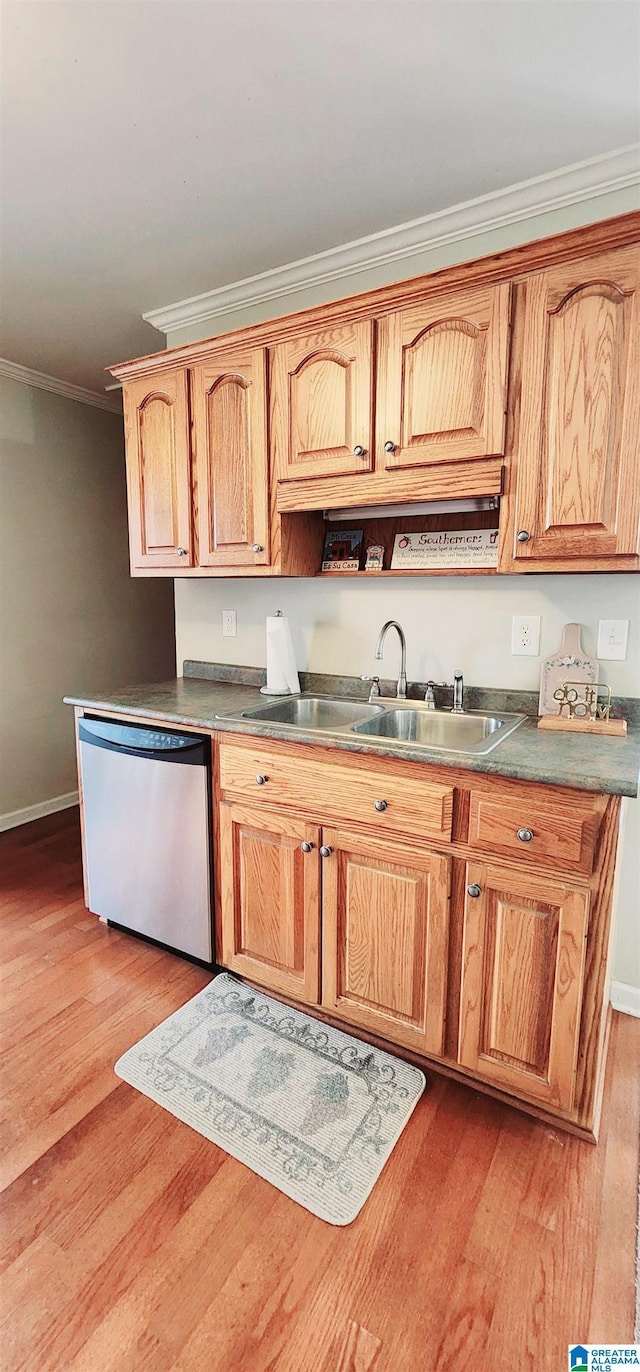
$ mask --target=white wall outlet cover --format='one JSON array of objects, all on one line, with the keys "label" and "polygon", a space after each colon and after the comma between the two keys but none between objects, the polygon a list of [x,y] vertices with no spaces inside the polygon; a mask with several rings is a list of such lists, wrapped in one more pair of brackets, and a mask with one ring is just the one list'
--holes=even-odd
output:
[{"label": "white wall outlet cover", "polygon": [[222,610],[222,632],[223,636],[235,637],[237,633],[236,610]]},{"label": "white wall outlet cover", "polygon": [[599,620],[597,647],[597,659],[624,661],[627,655],[627,646],[629,626],[629,620]]},{"label": "white wall outlet cover", "polygon": [[541,616],[519,616],[513,615],[512,621],[511,654],[516,655],[539,656],[540,642]]}]

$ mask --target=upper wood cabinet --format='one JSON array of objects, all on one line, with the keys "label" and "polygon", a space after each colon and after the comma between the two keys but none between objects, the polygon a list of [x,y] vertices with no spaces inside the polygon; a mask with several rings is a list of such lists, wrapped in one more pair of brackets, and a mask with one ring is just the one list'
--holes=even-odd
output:
[{"label": "upper wood cabinet", "polygon": [[277,345],[274,351],[275,422],[280,429],[280,479],[338,476],[371,471],[373,465],[372,436],[373,321],[366,320],[356,323],[334,323]]},{"label": "upper wood cabinet", "polygon": [[640,255],[635,246],[556,267],[527,280],[522,352],[522,387],[520,433],[517,459],[514,558],[525,569],[528,560],[545,559],[565,560],[606,558],[637,553],[640,516]]},{"label": "upper wood cabinet", "polygon": [[261,565],[269,563],[269,520],[268,497],[266,361],[265,349],[259,348],[241,353],[221,353],[192,369],[192,389],[195,459],[195,505],[197,514],[198,564],[202,567]]},{"label": "upper wood cabinet", "polygon": [[474,287],[422,301],[381,319],[378,328],[378,370],[376,412],[376,460],[378,467],[401,468],[503,455],[505,422],[511,288],[509,282],[494,286]]},{"label": "upper wood cabinet", "polygon": [[402,282],[292,316],[113,369],[124,388],[132,571],[137,574],[248,575],[310,575],[320,568],[323,510],[493,496],[499,498],[498,572],[640,570],[640,215],[628,215],[413,281]]},{"label": "upper wood cabinet", "polygon": [[589,903],[588,893],[511,868],[472,862],[467,865],[467,890],[465,907],[459,1053],[460,1064],[496,1086],[567,1113],[573,1109]]},{"label": "upper wood cabinet", "polygon": [[269,509],[267,395],[267,360],[265,347],[217,353],[204,363],[160,372],[157,377],[128,381],[123,384],[131,561],[132,570],[186,570],[270,567],[271,548]]},{"label": "upper wood cabinet", "polygon": [[132,568],[180,568],[193,565],[189,417],[187,372],[182,367],[154,377],[131,381],[123,387],[130,543]]}]

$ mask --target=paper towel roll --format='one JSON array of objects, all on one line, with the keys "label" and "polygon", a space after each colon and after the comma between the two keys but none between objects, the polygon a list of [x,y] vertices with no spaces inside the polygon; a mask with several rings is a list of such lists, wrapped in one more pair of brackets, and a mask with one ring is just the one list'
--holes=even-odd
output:
[{"label": "paper towel roll", "polygon": [[262,693],[276,695],[295,694],[300,691],[299,681],[288,619],[280,613],[274,616],[266,616],[266,659],[267,679],[266,686],[261,688]]}]

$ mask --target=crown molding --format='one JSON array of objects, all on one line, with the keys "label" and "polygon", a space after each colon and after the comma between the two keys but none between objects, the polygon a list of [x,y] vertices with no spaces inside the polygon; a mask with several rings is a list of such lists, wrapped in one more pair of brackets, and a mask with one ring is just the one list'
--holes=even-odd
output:
[{"label": "crown molding", "polygon": [[238,309],[249,308],[309,288],[332,282],[439,247],[461,241],[640,183],[640,144],[636,143],[604,155],[546,174],[441,211],[261,273],[168,306],[157,308],[142,315],[143,319],[162,332],[202,324]]},{"label": "crown molding", "polygon": [[4,359],[0,358],[0,375],[23,384],[60,395],[66,398],[116,414],[121,414],[121,406],[119,402],[101,394]]}]

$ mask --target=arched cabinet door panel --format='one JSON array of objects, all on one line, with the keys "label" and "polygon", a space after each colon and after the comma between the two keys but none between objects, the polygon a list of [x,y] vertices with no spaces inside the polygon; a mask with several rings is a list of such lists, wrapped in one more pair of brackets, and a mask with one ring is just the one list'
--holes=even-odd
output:
[{"label": "arched cabinet door panel", "polygon": [[521,416],[517,471],[514,557],[525,569],[527,560],[611,557],[638,553],[640,505],[640,250],[634,246],[551,269],[526,282],[522,372]]},{"label": "arched cabinet door panel", "polygon": [[275,418],[278,435],[280,479],[355,474],[372,470],[372,320],[357,322],[329,324],[310,334],[291,339],[277,346],[274,351]]},{"label": "arched cabinet door panel", "polygon": [[123,390],[126,448],[131,570],[150,568],[182,568],[193,565],[188,396],[186,369],[178,368],[158,375],[124,383]]},{"label": "arched cabinet door panel", "polygon": [[379,321],[379,355],[376,422],[378,466],[395,469],[503,455],[504,442],[511,293],[509,282],[501,285],[471,288],[426,299]]},{"label": "arched cabinet door panel", "polygon": [[266,395],[266,351],[260,348],[240,353],[222,353],[192,370],[192,397],[194,420],[194,499],[198,537],[198,562],[201,567],[265,565],[269,563],[268,474]]}]

